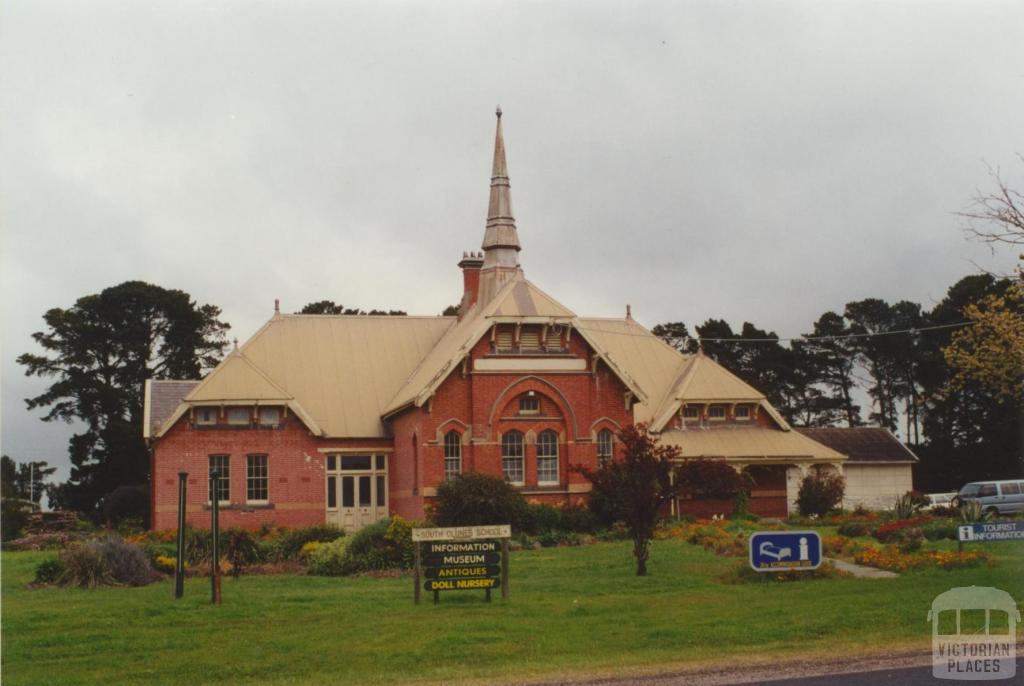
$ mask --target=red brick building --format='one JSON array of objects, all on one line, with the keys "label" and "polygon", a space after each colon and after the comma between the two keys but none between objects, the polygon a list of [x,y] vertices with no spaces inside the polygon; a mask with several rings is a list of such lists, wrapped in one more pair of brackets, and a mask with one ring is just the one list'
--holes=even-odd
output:
[{"label": "red brick building", "polygon": [[[685,457],[719,457],[755,474],[754,511],[784,515],[795,493],[794,480],[812,464],[840,465],[844,456],[792,430],[761,394],[703,355],[681,355],[627,315],[620,319],[581,318],[527,280],[519,262],[520,242],[513,214],[499,111],[487,221],[481,253],[462,254],[463,295],[458,317],[286,315],[278,313],[202,381],[154,381],[147,385],[144,433],[151,443],[152,523],[157,530],[176,525],[177,474],[189,472],[188,521],[206,526],[211,497],[207,471],[215,466],[227,475],[218,492],[224,526],[301,525],[331,522],[353,529],[393,513],[418,520],[442,480],[469,470],[506,477],[529,499],[563,506],[581,501],[590,486],[571,466],[594,465],[615,455],[616,432],[628,423],[645,422],[667,442],[681,446]],[[675,506],[693,509],[697,504],[680,502]]]}]

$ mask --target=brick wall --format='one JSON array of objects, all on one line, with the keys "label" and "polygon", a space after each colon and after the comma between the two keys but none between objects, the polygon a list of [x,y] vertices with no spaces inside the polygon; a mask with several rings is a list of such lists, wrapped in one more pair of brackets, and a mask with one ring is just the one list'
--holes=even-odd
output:
[{"label": "brick wall", "polygon": [[[390,439],[328,440],[316,438],[294,415],[286,417],[277,429],[192,428],[187,414],[154,445],[151,461],[152,529],[171,529],[177,527],[178,471],[188,471],[186,519],[191,526],[209,528],[208,477],[209,456],[215,454],[228,455],[230,468],[230,503],[221,505],[221,527],[254,528],[267,524],[294,527],[322,524],[325,520],[325,494],[324,455],[318,448],[391,447]],[[268,475],[268,503],[264,505],[246,504],[246,457],[251,454],[267,455]]]}]

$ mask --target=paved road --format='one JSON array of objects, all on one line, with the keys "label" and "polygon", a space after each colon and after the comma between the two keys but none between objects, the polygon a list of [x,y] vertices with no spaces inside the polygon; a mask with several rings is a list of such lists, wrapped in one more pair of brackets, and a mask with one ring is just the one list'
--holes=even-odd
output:
[{"label": "paved road", "polygon": [[759,682],[763,686],[855,686],[881,684],[899,684],[903,686],[940,686],[944,684],[983,684],[990,683],[994,686],[1001,684],[1021,683],[1024,678],[1024,657],[1018,657],[1016,670],[1017,676],[1011,680],[974,681],[940,680],[933,677],[931,666],[881,670],[844,674],[827,675]]},{"label": "paved road", "polygon": [[1018,646],[1017,675],[1013,680],[972,681],[940,680],[932,677],[931,652],[917,652],[871,658],[865,657],[828,661],[809,659],[746,666],[738,665],[700,668],[671,673],[608,677],[578,680],[533,682],[535,686],[732,686],[755,684],[762,686],[854,686],[884,684],[907,686],[945,686],[958,684],[980,684],[990,683],[994,685],[1024,683],[1024,652]]}]

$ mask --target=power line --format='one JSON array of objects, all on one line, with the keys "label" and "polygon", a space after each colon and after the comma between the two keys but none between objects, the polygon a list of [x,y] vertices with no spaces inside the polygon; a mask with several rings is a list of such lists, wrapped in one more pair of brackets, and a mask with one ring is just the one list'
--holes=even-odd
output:
[{"label": "power line", "polygon": [[697,337],[697,341],[722,342],[790,342],[831,341],[849,339],[866,338],[904,334],[911,334],[915,335],[922,332],[963,327],[976,322],[969,320],[951,324],[937,325],[926,327],[914,327],[907,329],[893,330],[877,332],[847,334],[831,336],[803,336],[783,338],[713,338]]},{"label": "power line", "polygon": [[[699,343],[708,342],[761,343],[801,342],[822,341],[828,342],[852,339],[857,339],[906,334],[916,335],[923,332],[964,327],[976,323],[972,320],[966,320],[955,323],[885,331],[835,335],[782,337],[746,338],[714,338],[695,336],[669,336],[665,337],[652,334],[661,339],[675,342],[694,341]],[[598,329],[597,330],[601,335],[608,334],[646,338],[644,334]]]}]

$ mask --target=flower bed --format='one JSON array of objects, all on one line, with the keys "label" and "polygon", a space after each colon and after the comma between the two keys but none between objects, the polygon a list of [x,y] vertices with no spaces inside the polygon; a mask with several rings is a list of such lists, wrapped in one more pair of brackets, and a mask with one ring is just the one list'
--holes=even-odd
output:
[{"label": "flower bed", "polygon": [[885,543],[892,542],[900,539],[904,531],[913,528],[918,528],[932,521],[933,518],[929,515],[921,515],[921,516],[905,519],[898,519],[883,523],[871,534],[879,541]]},{"label": "flower bed", "polygon": [[929,551],[910,553],[901,552],[898,548],[889,546],[881,548],[869,544],[863,546],[854,556],[854,561],[859,564],[897,572],[933,567],[948,570],[981,566],[991,564],[991,559],[988,553],[981,551],[956,552],[952,551]]}]

